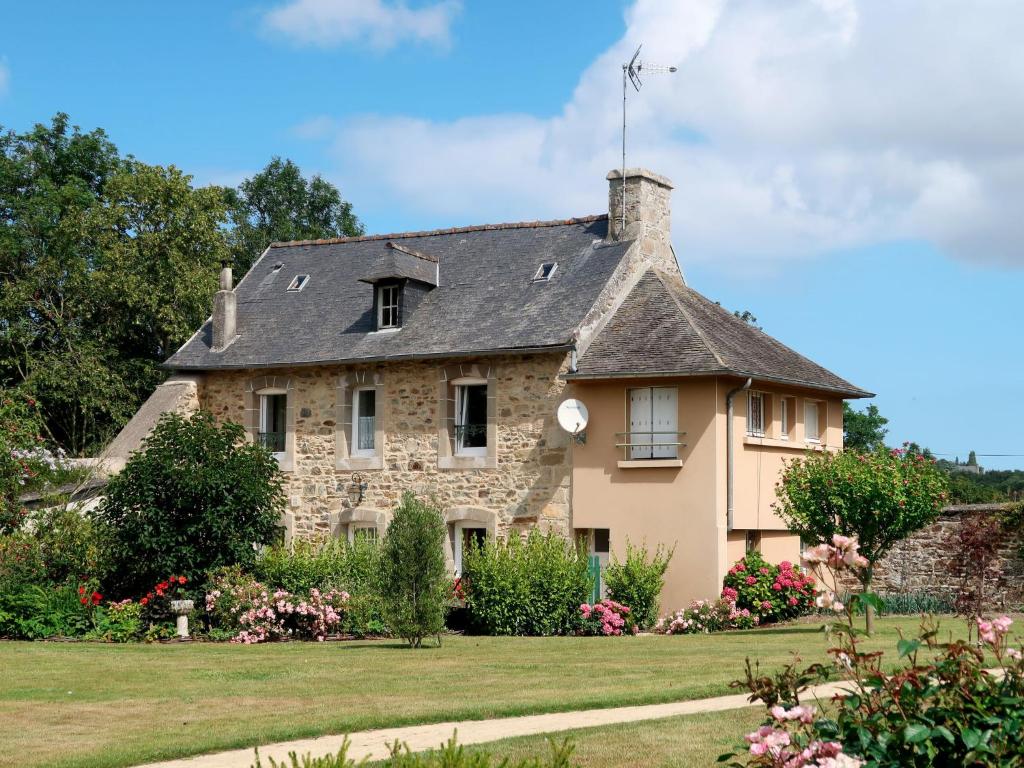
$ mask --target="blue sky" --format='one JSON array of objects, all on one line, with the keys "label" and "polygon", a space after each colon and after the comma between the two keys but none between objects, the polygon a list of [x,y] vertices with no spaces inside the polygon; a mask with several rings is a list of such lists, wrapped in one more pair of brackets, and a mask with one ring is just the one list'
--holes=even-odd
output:
[{"label": "blue sky", "polygon": [[[868,390],[890,422],[892,442],[914,439],[943,454],[1024,454],[1024,410],[1014,405],[1024,390],[1021,348],[1024,220],[1017,211],[1024,174],[1022,29],[1024,13],[1011,2],[985,2],[983,14],[951,2],[884,4],[839,0],[648,0],[577,3],[353,0],[278,0],[273,2],[17,4],[7,9],[0,35],[0,125],[21,130],[62,110],[84,128],[103,127],[122,150],[150,163],[176,164],[202,183],[235,183],[280,154],[337,183],[372,232],[598,213],[606,207],[605,171],[617,165],[621,100],[619,65],[641,41],[651,62],[678,65],[678,75],[649,78],[640,94],[630,96],[631,159],[675,180],[673,238],[689,284],[730,308],[751,309],[765,330]],[[1024,457],[981,457],[988,468],[1024,466]]]}]

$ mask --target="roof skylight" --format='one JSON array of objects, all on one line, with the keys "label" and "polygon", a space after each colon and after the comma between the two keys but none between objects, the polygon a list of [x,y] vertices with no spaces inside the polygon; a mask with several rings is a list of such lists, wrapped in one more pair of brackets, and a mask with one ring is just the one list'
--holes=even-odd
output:
[{"label": "roof skylight", "polygon": [[551,279],[557,268],[557,262],[548,262],[540,265],[533,279],[535,281],[546,281]]},{"label": "roof skylight", "polygon": [[304,275],[296,275],[294,279],[291,282],[286,290],[290,292],[296,292],[300,291],[308,284],[310,276],[308,274]]}]

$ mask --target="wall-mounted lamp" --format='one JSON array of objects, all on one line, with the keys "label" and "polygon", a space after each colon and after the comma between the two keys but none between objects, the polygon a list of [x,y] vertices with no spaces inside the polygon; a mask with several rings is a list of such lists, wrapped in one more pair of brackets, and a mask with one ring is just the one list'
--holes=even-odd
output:
[{"label": "wall-mounted lamp", "polygon": [[350,501],[353,506],[359,506],[364,501],[364,493],[367,488],[367,484],[360,473],[353,473],[348,493]]}]

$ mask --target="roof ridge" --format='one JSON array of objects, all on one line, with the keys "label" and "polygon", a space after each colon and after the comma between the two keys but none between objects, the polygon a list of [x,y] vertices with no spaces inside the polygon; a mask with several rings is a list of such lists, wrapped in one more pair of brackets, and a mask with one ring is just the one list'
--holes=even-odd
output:
[{"label": "roof ridge", "polygon": [[[666,291],[704,344],[707,349],[723,369],[729,370],[730,366],[724,361],[722,357],[698,324],[694,320],[690,313],[676,295],[672,288],[667,284],[662,273],[658,270],[653,268],[651,270],[666,289]],[[691,290],[684,282],[681,286],[684,289]]]},{"label": "roof ridge", "polygon": [[399,239],[480,231],[563,226],[606,220],[609,215],[605,213],[580,217],[542,221],[530,221],[476,225],[420,231],[355,236],[305,240],[281,241],[271,243],[268,248],[292,246],[340,244],[354,242]]}]

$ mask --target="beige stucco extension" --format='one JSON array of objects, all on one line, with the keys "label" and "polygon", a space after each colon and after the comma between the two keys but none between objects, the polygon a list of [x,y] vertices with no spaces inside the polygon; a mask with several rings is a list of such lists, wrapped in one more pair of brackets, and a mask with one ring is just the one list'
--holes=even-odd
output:
[{"label": "beige stucco extension", "polygon": [[[683,607],[693,599],[717,596],[725,570],[745,553],[749,537],[769,561],[798,560],[799,538],[789,532],[772,510],[776,484],[785,459],[802,455],[805,449],[842,446],[842,400],[815,394],[755,386],[775,401],[783,395],[796,398],[796,421],[787,441],[780,438],[780,419],[768,420],[763,439],[746,436],[746,398],[743,392],[734,400],[735,480],[734,529],[727,532],[726,425],[726,394],[744,382],[730,377],[692,377],[574,382],[570,393],[587,404],[590,415],[585,444],[572,446],[572,517],[575,528],[609,528],[612,552],[622,559],[628,542],[675,546],[663,597],[663,608]],[[637,386],[678,387],[678,428],[682,434],[678,462],[629,462],[624,455],[622,432],[628,431],[628,389]],[[806,395],[826,404],[821,443],[810,446],[805,442],[802,400]],[[768,415],[780,413],[769,405]]]}]

